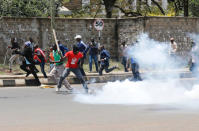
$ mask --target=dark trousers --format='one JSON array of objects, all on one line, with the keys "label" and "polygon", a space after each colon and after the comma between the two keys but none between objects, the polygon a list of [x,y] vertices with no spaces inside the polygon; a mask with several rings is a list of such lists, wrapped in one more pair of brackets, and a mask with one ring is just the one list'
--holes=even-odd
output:
[{"label": "dark trousers", "polygon": [[128,61],[127,57],[123,56],[122,59],[122,63],[124,67],[124,71],[127,72],[128,72],[128,71],[127,67],[128,69],[127,59]]},{"label": "dark trousers", "polygon": [[115,67],[109,68],[108,69],[109,65],[101,65],[99,72],[99,75],[102,75],[103,70],[105,69],[105,72],[108,73],[114,70],[115,69],[117,68]]},{"label": "dark trousers", "polygon": [[84,59],[81,59],[81,63],[79,69],[80,71],[83,76],[87,76],[86,75],[83,68],[84,60],[86,58],[82,58]]},{"label": "dark trousers", "polygon": [[197,72],[198,71],[197,68],[198,66],[197,65],[199,64],[195,63],[192,62],[189,68],[190,71],[193,72]]},{"label": "dark trousers", "polygon": [[139,65],[137,63],[133,63],[131,64],[132,72],[134,79],[132,80],[136,80],[137,82],[137,80],[141,81],[142,80],[140,76],[139,69]]},{"label": "dark trousers", "polygon": [[45,62],[43,60],[42,62],[36,61],[36,64],[40,65],[40,67],[41,71],[45,78],[47,78],[47,76],[45,70]]},{"label": "dark trousers", "polygon": [[26,64],[25,60],[20,67],[22,70],[29,74],[33,74],[33,75],[35,79],[38,83],[39,86],[41,84],[37,75],[35,71],[36,69],[35,65],[33,64]]},{"label": "dark trousers", "polygon": [[87,91],[88,89],[87,85],[83,77],[82,73],[81,73],[79,68],[65,68],[65,69],[62,74],[59,80],[58,85],[58,86],[56,87],[61,88],[63,80],[69,75],[71,71],[73,72],[80,81],[82,84],[84,89]]}]

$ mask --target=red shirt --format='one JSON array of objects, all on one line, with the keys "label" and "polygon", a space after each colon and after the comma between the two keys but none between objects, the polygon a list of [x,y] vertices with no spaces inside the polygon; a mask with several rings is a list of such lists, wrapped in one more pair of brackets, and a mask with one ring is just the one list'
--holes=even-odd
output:
[{"label": "red shirt", "polygon": [[71,68],[78,68],[78,60],[83,57],[83,54],[79,52],[76,54],[73,53],[73,51],[70,51],[65,54],[66,59],[67,57],[68,59],[66,66],[66,67]]}]

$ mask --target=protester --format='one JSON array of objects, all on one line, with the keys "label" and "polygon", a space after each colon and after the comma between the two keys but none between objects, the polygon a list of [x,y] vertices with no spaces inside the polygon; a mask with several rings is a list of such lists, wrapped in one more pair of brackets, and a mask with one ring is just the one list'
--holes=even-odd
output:
[{"label": "protester", "polygon": [[198,45],[194,42],[192,42],[191,56],[191,64],[189,70],[193,72],[197,72],[198,63],[199,55],[199,50]]},{"label": "protester", "polygon": [[75,39],[77,42],[77,44],[76,44],[79,50],[83,55],[83,59],[82,57],[81,62],[80,68],[79,66],[81,72],[83,76],[87,76],[86,75],[83,68],[84,61],[86,57],[87,50],[87,46],[82,40],[82,39],[81,35],[77,35],[76,34]]},{"label": "protester", "polygon": [[45,63],[47,62],[46,57],[42,49],[40,48],[39,47],[37,44],[35,44],[34,49],[34,59],[35,63],[40,65],[41,72],[42,72],[45,78],[47,78],[47,76],[45,70]]},{"label": "protester", "polygon": [[15,61],[19,64],[20,63],[19,56],[20,47],[18,43],[17,42],[16,38],[11,38],[11,46],[8,46],[8,48],[11,48],[12,52],[12,54],[9,60],[9,71],[12,72],[12,66],[14,61]]},{"label": "protester", "polygon": [[73,72],[80,81],[82,83],[84,90],[85,88],[86,93],[88,93],[88,90],[87,83],[86,83],[82,74],[80,71],[79,66],[80,65],[82,61],[81,60],[83,57],[83,55],[80,51],[79,53],[79,48],[75,45],[73,45],[73,50],[66,53],[64,57],[62,59],[66,58],[68,59],[65,70],[64,71],[62,74],[58,83],[57,90],[58,91],[60,90],[63,80],[68,76],[71,71]]},{"label": "protester", "polygon": [[102,75],[103,70],[105,69],[106,73],[108,73],[112,71],[117,68],[119,68],[117,66],[113,66],[113,67],[109,69],[108,66],[109,68],[109,63],[110,55],[108,51],[106,50],[105,49],[103,45],[101,45],[100,48],[100,66],[99,75]]},{"label": "protester", "polygon": [[58,41],[58,44],[63,56],[66,54],[64,53],[67,53],[69,51],[68,48],[61,44],[61,41]]},{"label": "protester", "polygon": [[133,80],[136,81],[141,81],[142,79],[140,76],[139,70],[139,66],[135,59],[136,58],[131,57],[131,61],[130,59],[131,63],[131,67],[133,76]]},{"label": "protester", "polygon": [[50,68],[49,72],[51,72],[52,68],[53,70],[54,64],[52,61],[54,61],[53,52],[53,46],[50,46],[49,59],[50,64]]},{"label": "protester", "polygon": [[[59,79],[64,71],[65,67],[64,69],[63,63],[65,62],[61,61],[62,56],[61,58],[61,54],[62,55],[60,51],[60,53],[58,52],[56,44],[54,44],[53,47],[53,58],[54,60],[49,61],[55,64],[54,65],[54,66],[49,75],[54,77],[54,80],[55,78],[57,85],[59,81]],[[63,82],[64,86],[69,90],[67,91],[72,91],[72,89],[68,81],[66,80],[68,79],[64,79]],[[61,88],[56,88],[56,91],[59,91],[60,89]]]},{"label": "protester", "polygon": [[170,44],[169,55],[173,57],[174,57],[174,60],[176,58],[176,54],[178,46],[177,48],[177,44],[174,40],[174,38],[170,38]]},{"label": "protester", "polygon": [[36,72],[37,68],[36,70],[35,64],[33,58],[33,54],[32,49],[29,43],[25,43],[24,47],[24,51],[19,53],[23,56],[24,56],[24,60],[22,65],[19,67],[27,73],[26,76],[27,77],[30,75],[28,74],[33,74],[34,78],[35,78],[36,82],[37,85],[41,85],[41,84],[37,75]]},{"label": "protester", "polygon": [[89,45],[87,49],[89,52],[89,71],[92,72],[92,61],[93,59],[95,64],[96,70],[97,73],[98,71],[98,45],[95,41],[94,38],[91,38],[91,43],[90,41]]},{"label": "protester", "polygon": [[29,46],[32,50],[33,54],[34,52],[34,41],[30,36],[29,41],[26,41],[25,44],[29,45]]},{"label": "protester", "polygon": [[120,49],[121,47],[121,49],[122,63],[124,67],[124,71],[127,72],[128,72],[128,63],[127,50],[126,51],[127,47],[125,40],[124,42],[122,42]]}]

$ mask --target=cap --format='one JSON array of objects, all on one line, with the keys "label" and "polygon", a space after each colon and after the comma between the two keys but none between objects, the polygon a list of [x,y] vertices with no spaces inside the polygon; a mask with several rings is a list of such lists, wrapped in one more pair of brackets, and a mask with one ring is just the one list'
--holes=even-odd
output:
[{"label": "cap", "polygon": [[25,41],[25,45],[29,47],[31,46],[31,45],[30,41],[27,41],[26,43]]},{"label": "cap", "polygon": [[173,36],[171,39],[170,37],[170,40],[174,40]]},{"label": "cap", "polygon": [[81,35],[77,35],[76,34],[75,39],[81,39],[82,38]]}]

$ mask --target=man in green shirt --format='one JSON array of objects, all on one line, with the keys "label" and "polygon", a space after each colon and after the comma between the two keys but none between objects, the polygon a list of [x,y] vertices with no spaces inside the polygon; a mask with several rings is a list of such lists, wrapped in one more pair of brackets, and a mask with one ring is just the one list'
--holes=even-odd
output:
[{"label": "man in green shirt", "polygon": [[[54,61],[50,61],[54,63],[54,66],[50,73],[50,76],[53,76],[56,81],[57,84],[59,80],[59,79],[63,72],[65,68],[63,64],[65,62],[61,61],[61,55],[60,53],[62,52],[58,52],[56,44],[54,44],[53,47],[53,53]],[[67,91],[72,91],[72,89],[68,81],[66,80],[68,79],[64,79],[63,82],[64,86],[69,90]],[[56,87],[56,91],[60,91],[57,89]]]}]

